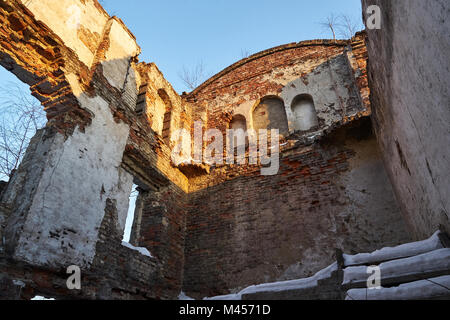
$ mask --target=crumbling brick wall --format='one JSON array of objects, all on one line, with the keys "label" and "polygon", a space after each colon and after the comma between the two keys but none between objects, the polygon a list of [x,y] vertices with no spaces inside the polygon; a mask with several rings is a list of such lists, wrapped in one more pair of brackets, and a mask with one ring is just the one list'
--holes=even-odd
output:
[{"label": "crumbling brick wall", "polygon": [[[0,2],[0,18],[2,22],[0,33],[0,64],[29,84],[33,95],[41,101],[49,119],[47,126],[32,141],[23,162],[12,178],[2,197],[2,217],[8,216],[5,225],[6,252],[2,250],[1,273],[23,282],[27,292],[44,292],[47,296],[97,298],[168,298],[176,296],[180,289],[183,264],[182,248],[184,243],[184,212],[178,213],[173,219],[168,213],[169,232],[161,246],[166,248],[167,256],[151,259],[140,257],[139,253],[121,246],[121,240],[128,208],[128,199],[133,182],[148,190],[158,190],[167,186],[170,180],[179,193],[187,192],[187,179],[170,161],[170,142],[152,128],[153,123],[146,115],[138,114],[136,109],[140,89],[144,88],[144,96],[150,98],[159,90],[165,90],[171,102],[171,120],[174,126],[189,120],[190,115],[182,101],[154,65],[138,63],[137,59],[140,49],[134,37],[120,19],[108,15],[95,0],[82,1],[64,0],[56,7],[51,1],[25,2],[11,0]],[[86,277],[84,281],[85,288],[80,292],[65,291],[64,269],[70,265],[79,265]],[[160,290],[150,290],[150,283],[160,283]],[[166,287],[164,280],[170,277],[171,285]],[[128,277],[131,281],[128,285],[122,280]],[[154,113],[152,117],[165,117]],[[172,230],[181,234],[177,238]],[[21,298],[29,298],[29,294],[24,294]],[[13,265],[18,270],[11,272]]]},{"label": "crumbling brick wall", "polygon": [[[280,158],[280,170],[275,176],[260,176],[260,166],[218,165],[212,167],[209,174],[190,178],[190,210],[187,221],[185,258],[184,291],[195,297],[221,295],[252,284],[305,277],[311,275],[331,263],[336,247],[351,252],[371,251],[381,246],[398,244],[409,239],[384,169],[380,153],[371,132],[366,69],[365,36],[362,32],[350,41],[333,42],[313,41],[283,46],[262,52],[234,64],[203,84],[186,97],[207,114],[207,128],[218,128],[224,133],[232,116],[237,114],[246,116],[248,128],[252,128],[252,112],[264,97],[281,97],[288,119],[289,133],[284,135]],[[314,100],[319,125],[306,132],[296,131],[293,125],[292,101],[300,94],[309,94]]]},{"label": "crumbling brick wall", "polygon": [[[252,128],[251,114],[261,98],[273,96],[280,96],[284,101],[288,117],[290,133],[293,133],[292,118],[290,109],[293,98],[290,88],[297,94],[303,91],[312,93],[319,112],[323,108],[329,115],[323,114],[322,117],[328,126],[333,122],[333,110],[329,106],[321,105],[319,89],[312,87],[318,85],[327,97],[323,102],[336,100],[336,108],[345,113],[343,118],[340,113],[335,116],[344,122],[362,116],[370,116],[370,107],[366,83],[367,76],[365,67],[364,34],[358,34],[352,41],[341,41],[315,40],[285,45],[263,51],[240,61],[225,69],[207,81],[185,97],[188,101],[195,102],[196,113],[204,109],[207,114],[207,127],[220,129],[226,126],[227,114],[241,114],[245,116],[250,128]],[[323,74],[323,78],[321,82],[314,78],[317,72]],[[294,88],[299,83],[303,88]],[[310,81],[312,88],[308,87]],[[325,121],[328,117],[331,121]]]},{"label": "crumbling brick wall", "polygon": [[355,129],[341,129],[333,137],[311,145],[299,143],[282,151],[279,174],[272,176],[261,176],[259,166],[212,170],[211,174],[203,183],[210,186],[190,193],[190,211],[188,216],[185,255],[184,290],[194,297],[211,296],[225,294],[249,285],[274,281],[308,277],[332,262],[335,249],[341,248],[347,252],[367,252],[383,246],[399,244],[410,240],[385,173],[381,157],[374,138],[370,133],[370,122],[366,119]]},{"label": "crumbling brick wall", "polygon": [[[235,63],[207,81],[191,93],[180,97],[155,65],[137,61],[140,50],[135,38],[119,18],[108,16],[96,0],[61,0],[57,7],[52,0],[30,1],[6,0],[0,2],[0,64],[28,84],[47,112],[48,124],[33,140],[22,163],[2,195],[0,208],[6,243],[0,247],[0,287],[13,297],[28,299],[37,294],[59,298],[167,299],[176,297],[181,289],[196,297],[220,294],[254,283],[308,276],[330,263],[336,247],[350,252],[364,251],[409,240],[394,198],[367,118],[371,113],[367,80],[367,55],[364,32],[347,41],[314,40],[280,46],[261,52]],[[234,116],[246,117],[246,128],[254,128],[253,112],[265,96],[282,100],[279,121],[286,121],[278,175],[260,176],[260,165],[236,166],[175,165],[170,158],[175,142],[171,134],[174,129],[194,130],[194,121],[201,120],[205,128],[217,128],[224,134]],[[141,191],[131,238],[134,245],[147,247],[154,256],[150,258],[120,244],[127,213],[128,197],[134,182]],[[301,94],[309,94],[314,103],[318,123],[308,131],[296,131],[293,101]],[[82,268],[82,290],[71,291],[66,288],[65,267],[74,264]]]},{"label": "crumbling brick wall", "polygon": [[177,297],[181,290],[184,267],[185,224],[188,206],[187,198],[187,194],[174,184],[171,181],[168,185],[157,190],[147,192],[143,195],[140,216],[135,218],[140,220],[139,235],[135,241],[137,245],[148,248],[152,254],[157,258],[160,263],[160,267],[158,270],[160,276],[155,284],[151,287],[155,296],[162,297],[168,296]]}]

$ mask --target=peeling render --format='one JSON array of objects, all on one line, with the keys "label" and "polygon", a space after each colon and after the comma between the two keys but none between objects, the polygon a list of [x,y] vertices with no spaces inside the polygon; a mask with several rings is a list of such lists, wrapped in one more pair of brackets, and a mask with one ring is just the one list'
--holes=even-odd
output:
[{"label": "peeling render", "polygon": [[300,94],[308,94],[312,96],[316,109],[317,115],[323,126],[329,126],[343,119],[343,115],[356,115],[360,106],[357,89],[353,80],[347,67],[347,57],[343,54],[321,64],[311,72],[290,82],[284,86],[280,95],[285,102],[286,112],[289,122],[289,128],[291,133],[295,132],[294,121],[294,117],[292,109],[292,104],[295,97]]},{"label": "peeling render", "polygon": [[[97,233],[103,217],[106,198],[115,199],[118,204],[119,228],[124,229],[128,205],[128,195],[132,185],[132,176],[120,168],[122,157],[116,150],[124,150],[130,128],[125,123],[115,123],[107,103],[100,97],[90,98],[82,93],[79,98],[80,105],[90,110],[94,115],[91,125],[82,133],[77,130],[65,141],[62,135],[56,134],[52,146],[48,151],[47,165],[43,172],[33,198],[33,201],[14,252],[16,258],[38,265],[58,265],[65,266],[73,264],[83,267],[88,267],[95,255],[95,244],[98,237]],[[78,208],[75,215],[73,208]],[[66,252],[62,257],[60,252]],[[36,234],[36,227],[40,232]],[[47,247],[45,251],[40,248]]]}]

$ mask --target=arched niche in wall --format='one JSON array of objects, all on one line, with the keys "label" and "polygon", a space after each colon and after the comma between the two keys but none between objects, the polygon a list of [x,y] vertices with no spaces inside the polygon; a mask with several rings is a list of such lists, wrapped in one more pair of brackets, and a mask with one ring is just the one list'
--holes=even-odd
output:
[{"label": "arched niche in wall", "polygon": [[[238,114],[233,116],[232,120],[230,122],[229,129],[231,129],[236,130],[236,134],[241,135],[245,135],[247,128],[246,118],[242,115]],[[238,145],[238,140],[235,136],[234,146]],[[249,140],[246,138],[245,140],[241,139],[241,141],[245,141],[246,144]]]},{"label": "arched niche in wall", "polygon": [[172,106],[172,105],[171,101],[168,95],[164,89],[158,89],[158,94],[160,98],[164,103],[164,107],[165,105],[162,121],[162,128],[161,135],[166,144],[169,144],[170,140],[171,130]]},{"label": "arched niche in wall", "polygon": [[242,115],[238,114],[234,116],[230,122],[230,124],[229,128],[232,129],[237,130],[242,129],[244,132],[248,130],[247,129],[246,118]]},{"label": "arched niche in wall", "polygon": [[312,96],[306,94],[302,94],[296,96],[293,100],[291,106],[292,112],[294,116],[294,127],[296,131],[306,131],[318,125],[318,120],[314,103]]},{"label": "arched niche in wall", "polygon": [[252,112],[253,122],[253,127],[255,130],[264,129],[279,129],[279,133],[282,135],[288,135],[288,122],[283,100],[281,98],[274,96],[267,96],[269,97],[264,97]]}]

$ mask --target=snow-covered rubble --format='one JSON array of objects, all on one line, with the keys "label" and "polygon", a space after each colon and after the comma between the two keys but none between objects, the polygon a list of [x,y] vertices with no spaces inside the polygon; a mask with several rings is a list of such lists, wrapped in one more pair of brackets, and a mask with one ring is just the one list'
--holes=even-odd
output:
[{"label": "snow-covered rubble", "polygon": [[[407,258],[389,261],[380,264],[381,278],[383,280],[408,276],[424,274],[434,272],[444,272],[450,270],[450,248],[445,248],[436,250],[430,252]],[[344,269],[344,278],[343,285],[347,285],[355,283],[362,283],[366,282],[369,276],[367,272],[367,266],[357,266],[353,267],[348,267]]]},{"label": "snow-covered rubble", "polygon": [[130,249],[137,251],[141,254],[145,256],[152,257],[153,257],[150,252],[149,252],[147,248],[141,247],[136,247],[124,241],[122,241],[122,246],[124,246]]},{"label": "snow-covered rubble", "polygon": [[425,299],[429,299],[441,297],[450,297],[450,275],[438,277],[402,284],[397,287],[374,289],[352,289],[347,292],[346,300],[404,300]]},{"label": "snow-covered rubble", "polygon": [[182,291],[181,291],[178,297],[178,300],[196,300],[188,296]]},{"label": "snow-covered rubble", "polygon": [[443,248],[443,246],[438,236],[441,231],[437,231],[432,237],[426,240],[422,241],[414,242],[405,244],[394,247],[386,247],[382,249],[375,251],[371,253],[362,253],[354,255],[348,255],[344,254],[344,261],[346,266],[352,266],[366,264],[370,264],[396,259],[409,257],[422,254],[424,253]]},{"label": "snow-covered rubble", "polygon": [[255,285],[246,288],[239,292],[239,293],[221,296],[218,296],[209,298],[205,298],[205,300],[241,300],[244,294],[251,294],[261,292],[276,292],[292,290],[299,290],[314,287],[318,285],[318,281],[330,278],[333,272],[336,272],[338,269],[337,263],[333,263],[333,264],[326,268],[320,271],[313,276],[308,278],[278,282]]},{"label": "snow-covered rubble", "polygon": [[42,296],[36,296],[30,300],[37,301],[53,301],[56,299],[52,298],[46,298]]}]

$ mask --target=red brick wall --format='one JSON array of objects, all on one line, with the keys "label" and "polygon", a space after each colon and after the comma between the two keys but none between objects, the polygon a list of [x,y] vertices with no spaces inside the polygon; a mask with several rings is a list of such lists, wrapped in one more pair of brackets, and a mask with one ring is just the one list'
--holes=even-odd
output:
[{"label": "red brick wall", "polygon": [[[184,97],[186,101],[193,103],[193,120],[200,120],[202,112],[207,112],[207,127],[225,130],[233,114],[237,112],[238,107],[246,103],[258,104],[261,98],[269,96],[279,96],[283,89],[289,82],[300,78],[307,82],[306,77],[316,71],[318,67],[339,56],[345,56],[348,63],[346,67],[352,85],[347,88],[349,97],[345,107],[348,113],[343,111],[342,122],[351,121],[360,117],[370,115],[369,90],[367,84],[367,53],[365,43],[365,33],[359,33],[352,40],[346,41],[315,40],[289,44],[266,50],[235,63],[205,82],[191,93]],[[327,83],[323,83],[323,91],[334,84],[331,78]],[[341,101],[336,101],[336,106],[344,107],[342,102],[345,97],[340,97]],[[352,97],[352,90],[356,92],[357,97]],[[246,115],[248,121],[250,116]]]},{"label": "red brick wall", "polygon": [[[230,94],[234,96],[243,97],[248,95],[253,99],[258,99],[270,93],[275,93],[280,91],[282,86],[273,81],[264,81],[263,76],[271,73],[274,79],[280,78],[284,75],[282,69],[288,69],[297,64],[305,65],[305,69],[299,70],[297,76],[299,77],[308,73],[324,59],[326,60],[340,54],[342,54],[347,43],[346,41],[339,41],[335,43],[324,40],[303,41],[304,42],[285,45],[264,51],[244,59],[229,67],[207,81],[191,93],[189,94],[188,99],[200,102],[205,100],[211,103],[216,97]],[[280,69],[279,73],[273,74],[274,70]]]},{"label": "red brick wall", "polygon": [[[215,169],[208,178],[197,182],[211,186],[190,194],[190,209],[187,223],[185,257],[184,290],[194,297],[212,296],[229,293],[230,289],[240,288],[254,284],[309,276],[332,263],[336,247],[348,252],[365,252],[387,245],[399,244],[408,238],[387,180],[376,181],[364,187],[364,179],[371,179],[374,170],[363,166],[370,161],[376,161],[376,174],[385,175],[380,155],[372,135],[363,132],[370,129],[370,124],[366,119],[356,134],[349,129],[343,131],[344,139],[335,138],[312,145],[299,144],[283,152],[280,163],[280,172],[274,176],[260,176],[258,167],[236,166],[226,169]],[[344,177],[357,174],[363,186],[358,192],[365,193],[363,201],[367,203],[377,203],[380,196],[384,202],[384,209],[362,208],[357,207],[359,202],[352,193],[355,186],[343,183]],[[359,164],[356,159],[363,159]]]},{"label": "red brick wall", "polygon": [[160,263],[159,275],[156,285],[152,286],[155,296],[162,297],[168,296],[173,298],[178,296],[181,290],[183,274],[184,260],[185,224],[187,208],[186,194],[171,182],[168,186],[163,188],[159,191],[152,191],[148,192],[143,201],[142,218],[140,228],[140,237],[137,239],[138,245],[148,248],[152,254],[157,258]]},{"label": "red brick wall", "polygon": [[[234,64],[206,82],[185,98],[194,104],[199,111],[206,110],[208,121],[207,127],[225,130],[234,114],[240,114],[244,105],[257,105],[264,96],[280,96],[286,86],[301,78],[307,87],[310,79],[323,79],[316,84],[327,97],[330,107],[319,106],[319,127],[306,132],[297,132],[286,137],[287,145],[282,148],[279,173],[273,176],[261,176],[259,166],[214,166],[210,174],[190,179],[189,209],[186,225],[184,291],[195,297],[219,295],[253,284],[309,276],[332,262],[335,249],[339,248],[347,252],[362,252],[400,243],[409,239],[387,178],[376,142],[371,132],[366,67],[365,34],[359,34],[351,40],[336,43],[316,41],[285,45],[262,52]],[[306,136],[316,134],[322,138],[309,141]],[[336,61],[335,57],[346,57],[332,66],[328,61]],[[343,89],[339,91],[335,88],[336,80]],[[322,78],[313,77],[322,72]],[[327,116],[336,110],[336,116]]]}]

